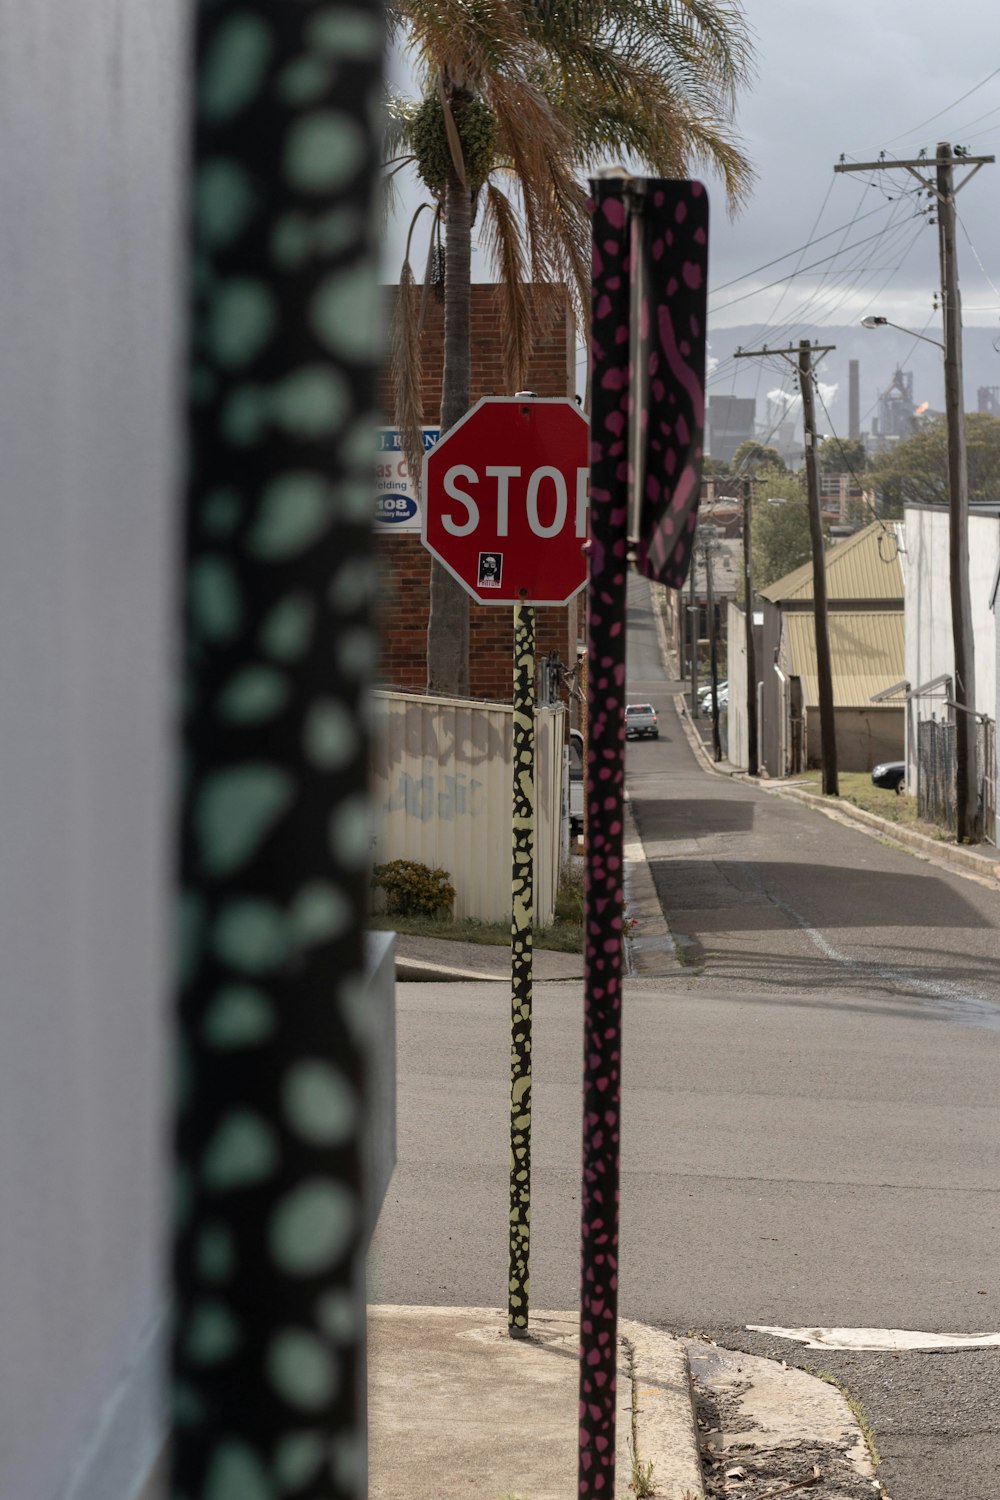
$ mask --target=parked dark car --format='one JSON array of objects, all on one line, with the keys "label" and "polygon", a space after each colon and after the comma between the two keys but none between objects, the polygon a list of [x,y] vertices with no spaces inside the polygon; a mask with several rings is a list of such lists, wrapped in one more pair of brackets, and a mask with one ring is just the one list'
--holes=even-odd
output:
[{"label": "parked dark car", "polygon": [[651,736],[654,740],[658,738],[658,721],[656,712],[653,706],[648,704],[628,704],[625,708],[625,724],[626,738]]},{"label": "parked dark car", "polygon": [[876,765],[871,774],[872,781],[875,786],[894,790],[898,795],[902,792],[905,780],[906,767],[904,762],[889,762]]}]

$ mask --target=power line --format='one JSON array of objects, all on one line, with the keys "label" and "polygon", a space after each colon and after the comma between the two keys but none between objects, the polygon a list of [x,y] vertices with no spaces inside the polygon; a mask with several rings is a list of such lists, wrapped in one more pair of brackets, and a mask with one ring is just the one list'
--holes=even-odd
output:
[{"label": "power line", "polygon": [[986,279],[998,299],[998,306],[1000,306],[1000,291],[990,277],[970,236],[965,222],[956,214],[957,221],[960,225],[981,272]]},{"label": "power line", "polygon": [[960,137],[964,140],[972,127],[1000,113],[1000,106],[996,106],[989,110],[960,126],[955,127],[953,133],[956,137]]},{"label": "power line", "polygon": [[717,313],[744,300],[764,292],[789,281],[795,276],[804,274],[836,258],[841,254],[868,244],[880,238],[886,230],[881,230],[828,256],[822,257],[789,276],[780,278],[764,286],[742,294],[714,308],[709,311]]},{"label": "power line", "polygon": [[[905,227],[896,222],[900,210],[904,205],[902,200],[894,208],[889,222],[874,236],[868,237],[851,245],[842,246],[838,252],[815,263],[800,274],[848,255],[854,256],[845,266],[833,264],[829,270],[820,272],[820,281],[835,277],[851,276],[863,267],[868,275],[878,274],[879,268],[870,266],[871,252],[866,247],[880,239],[884,248],[893,244]],[[826,298],[830,290],[821,286],[813,289],[797,306],[793,312],[786,320],[786,326],[790,328],[803,321],[813,304]],[[759,323],[759,328],[770,338],[776,337],[772,330],[772,323]],[[773,285],[784,285],[790,278],[782,278]],[[741,299],[731,299],[730,306]],[[762,293],[771,287],[757,289]]]},{"label": "power line", "polygon": [[[853,294],[860,292],[867,281],[871,281],[883,268],[866,266],[867,256],[857,256],[856,262],[831,274],[851,276],[864,266],[864,275],[851,280],[846,286],[818,288],[796,306],[790,319],[777,327],[766,324],[759,325],[753,339],[764,335],[777,342],[810,319],[817,322],[828,322],[844,302]],[[893,266],[889,267],[880,285],[872,294],[867,306],[879,297],[891,278],[902,267],[920,236],[922,226],[918,226]],[[723,360],[711,377],[710,384],[716,384],[727,374],[730,360],[735,365],[735,358],[731,355],[728,360]],[[911,220],[906,223],[884,228],[883,235],[893,231],[893,238],[897,241]]]},{"label": "power line", "polygon": [[888,146],[908,136],[912,137],[925,126],[939,119],[977,92],[994,78],[1000,75],[1000,66],[989,74],[979,83],[941,110],[899,135],[881,143],[882,147]]},{"label": "power line", "polygon": [[[868,500],[863,483],[849,461],[843,442],[837,433],[820,388],[818,381],[814,381],[817,396],[830,428],[830,432],[837,444],[846,470],[861,493],[862,502],[870,511],[874,522],[878,524],[883,535],[891,536],[895,546],[895,536],[889,531],[881,517],[879,517],[873,501]],[[879,556],[885,562],[890,562],[894,559],[886,559],[882,553],[880,536]]]},{"label": "power line", "polygon": [[[886,212],[888,204],[882,204],[862,215],[856,215],[845,225],[840,225],[821,235],[807,239],[803,244],[714,288],[715,292],[720,292],[778,264],[796,254],[800,254],[810,249],[813,245],[821,243],[846,229],[877,214]],[[817,225],[829,198],[833,183],[816,219]]]}]

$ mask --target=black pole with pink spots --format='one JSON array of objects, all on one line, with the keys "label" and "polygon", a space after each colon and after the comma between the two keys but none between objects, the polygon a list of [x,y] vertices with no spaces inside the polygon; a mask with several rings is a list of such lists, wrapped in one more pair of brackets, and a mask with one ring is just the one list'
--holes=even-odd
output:
[{"label": "black pole with pink spots", "polygon": [[613,1500],[615,1489],[623,944],[623,824],[626,669],[626,574],[630,559],[649,578],[679,589],[687,574],[697,520],[704,423],[705,295],[707,252],[707,198],[700,183],[606,179],[592,183],[593,260],[591,390],[590,573],[588,595],[587,846],[586,875],[583,1157],[581,1208],[580,1402],[578,1494],[586,1500]]}]

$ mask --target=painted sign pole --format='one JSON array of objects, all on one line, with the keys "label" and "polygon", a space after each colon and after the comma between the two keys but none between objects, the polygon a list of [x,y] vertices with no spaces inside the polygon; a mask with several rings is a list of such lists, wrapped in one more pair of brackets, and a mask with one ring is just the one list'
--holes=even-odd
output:
[{"label": "painted sign pole", "polygon": [[508,1332],[513,1339],[525,1337],[529,1323],[531,1156],[531,1058],[535,805],[535,605],[563,605],[585,586],[588,507],[587,421],[573,400],[523,394],[482,399],[423,458],[423,543],[479,604],[514,606],[513,710],[510,1121]]},{"label": "painted sign pole", "polygon": [[535,610],[529,604],[514,605],[513,710],[511,1000],[510,1195],[508,1306],[508,1330],[511,1337],[523,1337],[527,1334],[529,1314],[530,1201],[531,1179],[531,1051],[533,956],[535,808]]},{"label": "painted sign pole", "polygon": [[704,324],[707,206],[702,185],[606,177],[592,183],[593,247],[591,389],[591,559],[588,598],[588,742],[586,785],[588,839],[585,881],[585,956],[578,1493],[585,1500],[613,1500],[615,1492],[622,1022],[622,935],[626,574],[630,559],[644,575],[679,589],[686,575],[697,520],[704,413]]},{"label": "painted sign pole", "polygon": [[[384,39],[382,0],[359,0],[340,25],[324,0],[201,0],[195,8],[191,361],[188,486],[185,520],[184,739],[178,815],[180,852],[171,1494],[177,1500],[295,1496],[295,1500],[360,1500],[367,1492],[364,1415],[366,1194],[364,1189],[365,1053],[359,1030],[368,890],[367,741],[369,664],[373,657],[371,516],[359,497],[371,492],[370,425],[379,359],[376,184],[379,147],[370,106],[382,86]],[[316,82],[338,108],[319,108]]]},{"label": "painted sign pole", "polygon": [[[621,379],[603,385],[604,350],[612,366],[619,356],[614,337],[629,324],[628,251],[621,194],[606,197],[602,181],[595,206],[591,395],[591,538],[588,601],[586,817],[587,848],[585,865],[583,1151],[581,1198],[580,1403],[579,1495],[614,1500],[615,1482],[621,1030],[625,643],[628,496],[625,471],[627,447],[620,411]],[[598,287],[611,282],[606,303],[598,304]]]}]

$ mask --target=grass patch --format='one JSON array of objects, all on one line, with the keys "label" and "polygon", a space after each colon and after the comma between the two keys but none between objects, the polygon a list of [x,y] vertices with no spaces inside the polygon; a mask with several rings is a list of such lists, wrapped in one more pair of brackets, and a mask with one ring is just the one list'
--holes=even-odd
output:
[{"label": "grass patch", "polygon": [[631,1488],[638,1500],[645,1500],[654,1495],[653,1478],[654,1464],[652,1460],[645,1462],[640,1458],[638,1438],[638,1394],[634,1347],[629,1339],[621,1338],[620,1342],[626,1354],[630,1389],[630,1435],[628,1447],[631,1464]]},{"label": "grass patch", "polygon": [[[916,797],[905,793],[897,795],[893,790],[873,786],[869,772],[839,772],[838,779],[841,801],[848,802],[887,821],[910,828],[932,838],[943,841],[950,840],[949,831],[936,824],[922,820],[918,817]],[[795,778],[797,784],[807,784],[809,790],[822,794],[822,773],[818,770],[810,770]],[[830,802],[835,803],[837,799],[830,798]]]},{"label": "grass patch", "polygon": [[874,1432],[859,1401],[838,1377],[829,1372],[806,1367],[807,1372],[839,1390],[846,1401],[860,1429],[874,1466],[879,1467],[882,1461],[875,1439]]},{"label": "grass patch", "polygon": [[[509,947],[511,938],[510,922],[486,922],[470,918],[458,920],[426,916],[407,917],[373,913],[368,924],[370,929],[489,946]],[[536,927],[533,932],[533,948],[577,954],[583,952],[583,890],[582,875],[566,875],[560,885],[555,904],[555,920],[549,927]]]}]

